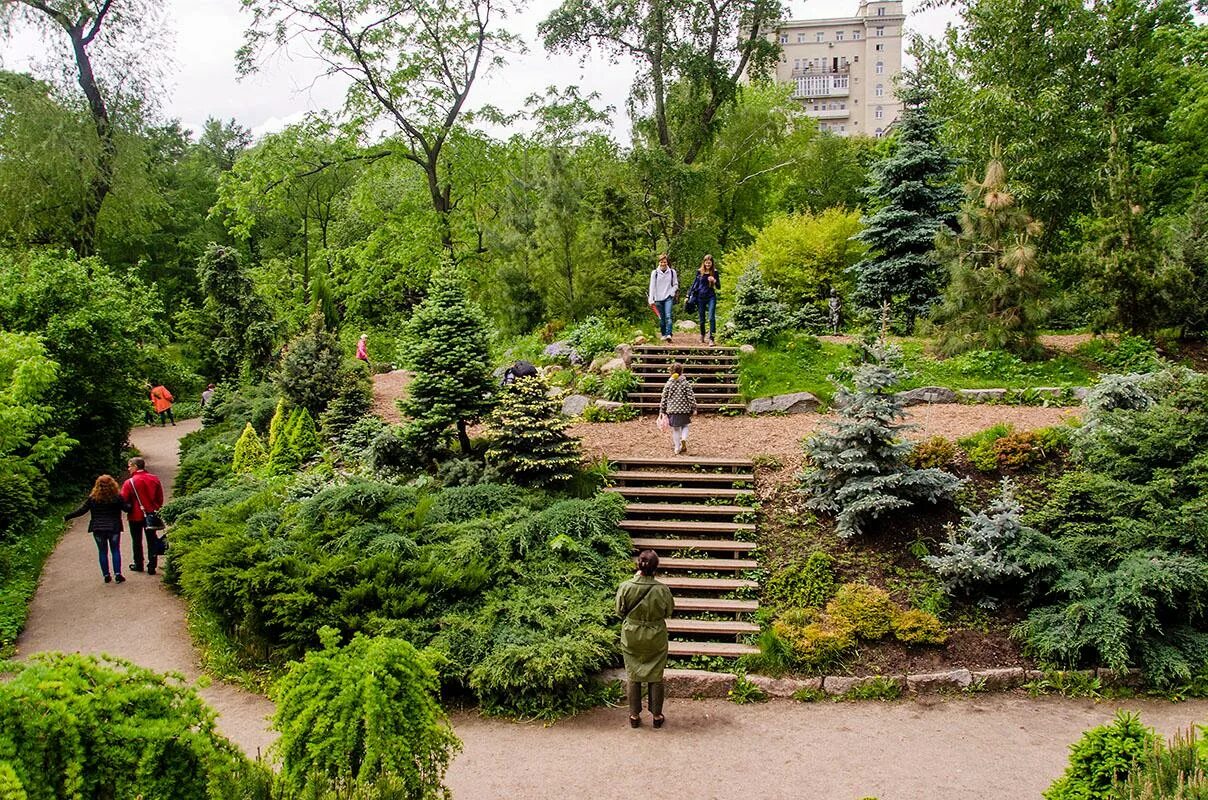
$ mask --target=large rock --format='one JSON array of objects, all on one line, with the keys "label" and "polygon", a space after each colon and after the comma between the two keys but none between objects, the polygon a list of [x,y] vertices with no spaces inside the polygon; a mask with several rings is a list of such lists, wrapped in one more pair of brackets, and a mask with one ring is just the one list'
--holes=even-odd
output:
[{"label": "large rock", "polygon": [[943,690],[962,690],[970,686],[973,679],[971,671],[964,668],[940,673],[928,673],[907,675],[906,680],[910,691],[921,693],[937,692]]},{"label": "large rock", "polygon": [[1024,683],[1025,674],[1023,668],[995,668],[972,671],[972,682],[978,684],[986,691],[1002,691],[1016,688]]},{"label": "large rock", "polygon": [[1107,668],[1101,667],[1096,670],[1096,675],[1104,686],[1113,687],[1124,687],[1136,689],[1144,688],[1145,683],[1143,674],[1140,669],[1134,668],[1123,671],[1118,671]]},{"label": "large rock", "polygon": [[848,676],[827,676],[822,679],[822,689],[828,694],[835,696],[842,696],[859,687],[875,681],[892,681],[905,688],[905,678],[900,675],[882,675],[880,676],[862,676],[858,677]]},{"label": "large rock", "polygon": [[957,391],[957,394],[962,401],[978,404],[983,403],[1001,403],[1006,399],[1007,389],[962,389]]},{"label": "large rock", "polygon": [[586,408],[592,402],[588,396],[580,394],[573,394],[563,399],[562,409],[562,413],[567,416],[574,417],[580,416]]},{"label": "large rock", "polygon": [[675,323],[675,328],[682,331],[695,331],[697,328],[697,323],[691,320],[681,320]]},{"label": "large rock", "polygon": [[609,374],[622,369],[626,369],[628,365],[626,363],[622,358],[615,357],[606,361],[600,365],[600,372],[603,374]]},{"label": "large rock", "polygon": [[553,358],[569,358],[573,350],[567,341],[553,342],[544,348],[543,353],[546,357]]},{"label": "large rock", "polygon": [[594,401],[594,405],[603,410],[615,410],[621,408],[625,403],[599,398]]},{"label": "large rock", "polygon": [[631,345],[623,343],[616,345],[615,352],[616,357],[623,361],[625,367],[627,368],[631,365],[633,351]]},{"label": "large rock", "polygon": [[540,371],[542,375],[547,377],[559,372],[563,371],[564,368],[558,364],[551,364],[542,367]]},{"label": "large rock", "polygon": [[613,359],[610,354],[601,354],[596,356],[588,367],[588,371],[593,372],[600,372],[602,369],[604,364]]},{"label": "large rock", "polygon": [[638,346],[646,344],[648,340],[643,334],[639,334],[632,338],[632,343],[634,346]]},{"label": "large rock", "polygon": [[732,674],[696,670],[674,669],[665,669],[664,674],[666,696],[678,698],[725,698],[734,685],[736,677]]},{"label": "large rock", "polygon": [[821,406],[821,402],[815,396],[808,392],[798,392],[789,394],[754,399],[747,404],[747,411],[754,414],[767,413],[774,413],[797,414],[817,411]]},{"label": "large rock", "polygon": [[739,352],[746,354],[754,353],[756,350],[755,346],[748,343],[745,343],[739,346]]},{"label": "large rock", "polygon": [[897,397],[907,406],[937,403],[954,403],[958,401],[958,395],[950,389],[942,387],[920,387],[898,393]]},{"label": "large rock", "polygon": [[821,678],[794,679],[790,678],[775,678],[759,675],[748,675],[749,681],[765,692],[771,697],[791,697],[797,692],[804,689],[821,690],[823,682]]}]

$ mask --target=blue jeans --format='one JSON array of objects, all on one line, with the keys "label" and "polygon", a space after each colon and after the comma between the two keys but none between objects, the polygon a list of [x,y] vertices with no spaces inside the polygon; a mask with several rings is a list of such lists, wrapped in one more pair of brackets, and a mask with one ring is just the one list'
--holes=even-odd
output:
[{"label": "blue jeans", "polygon": [[716,312],[717,298],[716,294],[706,301],[698,301],[698,309],[699,329],[702,336],[705,336],[705,322],[707,314],[709,325],[708,335],[711,340],[714,337],[716,324]]},{"label": "blue jeans", "polygon": [[674,296],[656,302],[660,317],[660,333],[664,336],[669,336],[673,335],[673,320]]},{"label": "blue jeans", "polygon": [[122,570],[121,565],[120,543],[121,531],[116,531],[112,533],[94,532],[93,535],[98,551],[100,568],[103,576],[110,577],[110,567],[106,556],[111,556],[112,562],[112,570],[114,575],[121,575]]}]

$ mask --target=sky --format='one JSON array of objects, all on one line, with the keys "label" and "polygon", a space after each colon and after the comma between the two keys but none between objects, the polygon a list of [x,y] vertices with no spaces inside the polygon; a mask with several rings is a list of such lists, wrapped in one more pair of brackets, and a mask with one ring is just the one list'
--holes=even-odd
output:
[{"label": "sky", "polygon": [[[172,25],[171,62],[166,74],[161,116],[178,119],[196,132],[207,117],[233,118],[259,136],[302,119],[308,111],[337,110],[343,101],[343,86],[331,79],[314,80],[321,67],[301,54],[274,58],[256,75],[238,81],[235,69],[235,55],[248,19],[237,0],[165,0],[167,21]],[[558,5],[558,0],[531,0],[526,10],[512,19],[507,27],[524,38],[529,52],[510,57],[507,65],[476,84],[470,95],[470,108],[487,102],[509,112],[519,109],[530,94],[543,91],[548,85],[578,85],[583,92],[599,92],[601,105],[614,107],[613,134],[620,142],[629,140],[629,124],[624,108],[634,70],[627,63],[612,64],[596,56],[581,64],[576,57],[546,54],[536,34],[537,25]],[[0,67],[25,71],[43,51],[37,33],[18,29],[0,52]],[[858,0],[797,0],[789,4],[791,19],[836,17],[854,15]],[[914,13],[921,0],[906,0],[907,31],[937,36],[956,15],[950,8]]]}]

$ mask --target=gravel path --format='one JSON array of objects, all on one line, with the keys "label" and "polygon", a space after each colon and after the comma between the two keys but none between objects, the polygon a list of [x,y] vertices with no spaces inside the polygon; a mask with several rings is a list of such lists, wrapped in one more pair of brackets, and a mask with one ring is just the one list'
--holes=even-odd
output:
[{"label": "gravel path", "polygon": [[[126,571],[126,584],[102,584],[94,543],[85,517],[75,519],[46,564],[25,631],[17,642],[20,657],[42,651],[108,653],[154,670],[179,672],[192,682],[202,675],[187,629],[183,599],[163,588],[161,577]],[[219,713],[219,729],[252,756],[266,748],[273,738],[265,718],[273,711],[268,699],[216,680],[200,692]],[[149,470],[159,476],[168,496],[177,470],[178,438],[200,427],[199,420],[190,420],[168,428],[148,427],[132,430],[131,441],[147,460]],[[129,531],[122,536],[123,565],[130,565]]]}]

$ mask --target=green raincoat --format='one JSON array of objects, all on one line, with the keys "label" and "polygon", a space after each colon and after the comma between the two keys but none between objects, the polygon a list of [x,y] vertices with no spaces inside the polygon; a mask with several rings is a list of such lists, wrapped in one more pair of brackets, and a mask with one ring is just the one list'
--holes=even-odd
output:
[{"label": "green raincoat", "polygon": [[674,603],[669,588],[654,578],[640,575],[621,584],[616,594],[616,612],[624,619],[621,635],[621,646],[628,680],[632,682],[661,682],[668,655],[668,635],[665,620],[674,612]]}]

